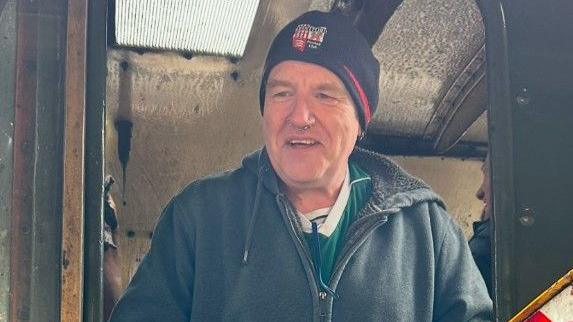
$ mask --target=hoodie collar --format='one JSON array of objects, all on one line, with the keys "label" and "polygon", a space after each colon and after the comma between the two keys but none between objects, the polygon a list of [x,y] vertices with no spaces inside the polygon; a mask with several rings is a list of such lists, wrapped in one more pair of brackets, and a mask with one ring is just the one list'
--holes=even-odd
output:
[{"label": "hoodie collar", "polygon": [[[394,162],[381,154],[356,147],[349,159],[371,176],[373,188],[371,198],[360,212],[359,217],[384,211],[391,213],[396,212],[401,208],[407,207],[423,201],[436,201],[444,208],[443,200],[423,181],[410,175]],[[261,176],[264,187],[274,195],[280,194],[277,175],[272,166],[265,147],[244,157],[242,164],[249,172],[257,176]]]}]

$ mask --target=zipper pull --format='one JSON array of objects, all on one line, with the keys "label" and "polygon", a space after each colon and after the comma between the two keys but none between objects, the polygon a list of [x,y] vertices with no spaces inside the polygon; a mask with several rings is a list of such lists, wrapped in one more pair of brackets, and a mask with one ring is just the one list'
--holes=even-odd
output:
[{"label": "zipper pull", "polygon": [[[334,298],[338,299],[337,295],[324,281],[322,277],[321,268],[321,259],[320,242],[318,232],[318,227],[316,222],[312,222],[312,246],[314,254],[313,258],[313,262],[320,287]],[[320,292],[323,293],[325,292]]]}]

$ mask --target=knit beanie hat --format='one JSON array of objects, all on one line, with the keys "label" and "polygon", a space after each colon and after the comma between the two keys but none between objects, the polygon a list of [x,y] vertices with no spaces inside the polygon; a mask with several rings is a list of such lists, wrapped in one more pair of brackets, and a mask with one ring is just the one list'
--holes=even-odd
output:
[{"label": "knit beanie hat", "polygon": [[273,67],[286,60],[294,60],[316,64],[328,69],[340,78],[354,101],[362,130],[365,131],[377,107],[378,97],[379,63],[373,54],[369,45],[363,35],[356,30],[348,18],[339,13],[312,11],[304,14],[294,20],[281,30],[272,43],[267,55],[260,88],[260,101],[261,113],[264,113],[265,89],[269,74]]}]

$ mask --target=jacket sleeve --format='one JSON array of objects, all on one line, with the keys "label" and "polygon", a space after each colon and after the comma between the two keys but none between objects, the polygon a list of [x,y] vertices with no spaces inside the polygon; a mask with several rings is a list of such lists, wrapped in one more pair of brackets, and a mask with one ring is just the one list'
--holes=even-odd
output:
[{"label": "jacket sleeve", "polygon": [[459,227],[439,205],[433,204],[434,211],[433,230],[437,232],[436,251],[435,296],[434,321],[446,322],[475,321],[493,321],[493,313],[492,302],[488,294],[485,283],[472,257],[464,235]]},{"label": "jacket sleeve", "polygon": [[175,198],[164,210],[155,228],[150,249],[142,261],[126,290],[114,309],[110,321],[114,322],[147,321],[189,321],[191,312],[194,269],[193,236],[191,226],[188,219],[184,217]]}]

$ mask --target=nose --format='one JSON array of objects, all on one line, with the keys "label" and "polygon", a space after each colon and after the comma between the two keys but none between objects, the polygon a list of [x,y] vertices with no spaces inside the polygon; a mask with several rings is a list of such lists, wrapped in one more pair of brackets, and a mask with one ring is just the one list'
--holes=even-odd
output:
[{"label": "nose", "polygon": [[485,196],[485,192],[483,188],[483,181],[481,185],[476,192],[476,198],[482,201],[484,200]]},{"label": "nose", "polygon": [[297,129],[305,129],[311,127],[315,122],[315,117],[310,108],[308,103],[304,97],[297,97],[297,99],[293,101],[293,103],[287,120],[289,125]]}]

